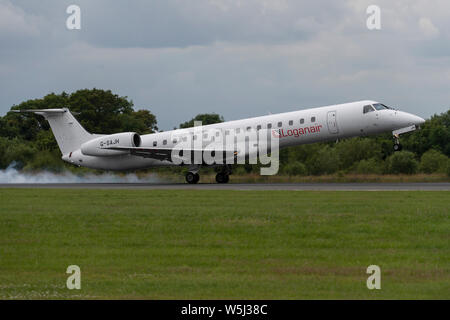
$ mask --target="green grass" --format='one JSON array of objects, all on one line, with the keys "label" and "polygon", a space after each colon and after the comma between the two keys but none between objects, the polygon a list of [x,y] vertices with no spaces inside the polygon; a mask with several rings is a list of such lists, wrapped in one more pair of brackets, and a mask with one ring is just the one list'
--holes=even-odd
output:
[{"label": "green grass", "polygon": [[[289,299],[318,298],[333,299],[450,298],[450,245],[449,192],[316,192],[282,191],[116,190],[41,189],[0,189],[0,299],[92,298],[159,299]],[[65,286],[67,265],[80,265],[82,290],[68,290]],[[366,267],[372,264],[381,266],[381,290],[368,290],[366,286]]]}]

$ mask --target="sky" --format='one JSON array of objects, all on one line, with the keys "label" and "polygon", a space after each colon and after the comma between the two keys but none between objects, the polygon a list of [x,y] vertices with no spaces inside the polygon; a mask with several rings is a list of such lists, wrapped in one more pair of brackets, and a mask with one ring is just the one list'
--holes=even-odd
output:
[{"label": "sky", "polygon": [[[108,89],[133,101],[136,109],[148,109],[157,117],[159,129],[169,130],[201,113],[217,113],[229,120],[367,99],[379,101],[426,118],[450,108],[450,0],[346,0],[342,1],[258,0],[132,0],[128,1],[96,0],[0,0],[0,115],[4,115],[13,105],[51,93],[71,92],[86,88]],[[71,30],[66,27],[67,7],[74,4],[81,9],[80,30]],[[365,12],[370,4],[380,7],[381,30],[370,30],[366,23],[371,14]]]}]

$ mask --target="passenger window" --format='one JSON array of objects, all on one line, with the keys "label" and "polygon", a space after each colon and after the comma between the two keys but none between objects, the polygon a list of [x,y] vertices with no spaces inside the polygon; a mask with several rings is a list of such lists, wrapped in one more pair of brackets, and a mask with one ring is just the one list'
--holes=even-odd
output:
[{"label": "passenger window", "polygon": [[163,140],[163,145],[167,145],[167,140]]},{"label": "passenger window", "polygon": [[220,133],[218,130],[215,135],[217,136],[215,137],[219,137]]},{"label": "passenger window", "polygon": [[272,124],[270,123],[268,123],[267,126],[268,129],[272,128]]},{"label": "passenger window", "polygon": [[282,127],[282,122],[278,122],[278,127]]},{"label": "passenger window", "polygon": [[173,141],[173,144],[175,144],[177,143],[177,139],[173,139],[172,143]]},{"label": "passenger window", "polygon": [[187,137],[186,136],[181,139],[185,142],[187,141]]},{"label": "passenger window", "polygon": [[156,147],[157,145],[157,141],[153,141],[153,146]]},{"label": "passenger window", "polygon": [[371,105],[367,105],[363,107],[363,112],[364,114],[369,112],[373,112],[374,110],[372,106]]},{"label": "passenger window", "polygon": [[239,134],[240,132],[240,128],[236,128],[236,134]]},{"label": "passenger window", "polygon": [[229,135],[230,131],[229,130],[225,130],[225,135]]},{"label": "passenger window", "polygon": [[257,126],[257,130],[259,130],[263,127],[260,125],[259,125]]},{"label": "passenger window", "polygon": [[247,128],[247,131],[250,131],[251,129],[251,127],[249,125]]},{"label": "passenger window", "polygon": [[293,124],[293,120],[290,120],[289,123],[290,126],[294,125]]},{"label": "passenger window", "polygon": [[196,140],[197,139],[197,135],[193,135],[193,140]]},{"label": "passenger window", "polygon": [[203,136],[204,139],[207,139],[208,135],[207,133],[204,133]]},{"label": "passenger window", "polygon": [[311,117],[311,121],[312,123],[315,122],[316,118],[315,117]]},{"label": "passenger window", "polygon": [[304,123],[304,119],[302,119],[304,118],[300,119],[300,124],[303,124]]}]

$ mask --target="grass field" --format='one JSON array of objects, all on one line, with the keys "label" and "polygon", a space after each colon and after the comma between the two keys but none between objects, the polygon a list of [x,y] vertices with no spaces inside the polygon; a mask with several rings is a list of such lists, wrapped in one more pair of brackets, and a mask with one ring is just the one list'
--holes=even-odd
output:
[{"label": "grass field", "polygon": [[[166,191],[129,190],[0,189],[0,299],[116,298],[135,299],[219,299],[226,298],[249,299],[333,299],[425,298],[450,299],[450,192],[343,192],[170,190]],[[366,286],[366,267],[372,264],[381,266],[381,290],[368,290]],[[65,268],[74,264],[81,267],[81,290],[67,290]]]}]

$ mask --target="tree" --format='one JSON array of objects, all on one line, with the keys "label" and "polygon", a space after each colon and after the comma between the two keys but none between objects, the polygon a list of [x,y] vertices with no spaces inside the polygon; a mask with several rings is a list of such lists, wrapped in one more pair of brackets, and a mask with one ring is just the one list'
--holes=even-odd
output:
[{"label": "tree", "polygon": [[388,173],[399,174],[399,173],[408,174],[412,174],[417,173],[418,163],[415,157],[414,153],[407,151],[400,151],[402,152],[397,152],[392,155],[386,160],[387,164],[387,169]]},{"label": "tree", "polygon": [[[13,106],[11,110],[22,109],[37,109],[60,108],[65,107],[70,109],[81,124],[88,132],[107,134],[130,131],[134,131],[141,134],[151,133],[158,129],[156,118],[149,110],[142,110],[134,111],[132,101],[113,93],[109,90],[93,89],[79,90],[71,94],[64,93],[59,94],[51,93],[42,98],[29,100]],[[18,162],[19,167],[37,169],[47,163],[51,163],[52,170],[58,166],[62,167],[63,163],[60,158],[60,153],[55,139],[46,120],[42,117],[34,114],[22,113],[9,113],[0,119],[0,136],[4,138],[0,144],[0,148],[3,154],[0,158],[0,166],[4,168],[12,161]],[[52,157],[56,161],[49,161]]]},{"label": "tree", "polygon": [[364,159],[360,161],[356,164],[355,169],[354,171],[359,174],[381,174],[383,170],[382,166],[383,164],[379,159],[375,158],[370,158],[372,159]]},{"label": "tree", "polygon": [[339,161],[340,163],[339,155],[336,150],[336,149],[326,145],[322,148],[310,158],[308,160],[306,163],[309,173],[314,175],[329,174],[336,172],[339,168]]},{"label": "tree", "polygon": [[[136,111],[133,110],[134,103],[125,96],[121,97],[108,90],[95,89],[87,89],[79,90],[71,94],[68,99],[68,104],[69,110],[80,113],[77,117],[80,122],[88,132],[110,134],[125,131],[138,131],[138,127],[142,129],[147,133],[157,131],[156,122],[156,118],[148,115],[144,112]],[[142,118],[138,117],[140,114]]]},{"label": "tree", "polygon": [[382,153],[381,146],[377,145],[376,141],[372,139],[358,138],[354,138],[352,139],[348,139],[337,143],[335,147],[339,156],[341,169],[348,169],[354,164],[362,160],[366,160],[377,157],[381,158]]},{"label": "tree", "polygon": [[[134,111],[132,101],[113,93],[109,90],[94,89],[80,89],[70,95],[64,92],[60,94],[51,93],[40,99],[35,99],[26,101],[12,107],[11,110],[24,109],[34,109],[57,108],[67,107],[76,117],[81,124],[88,132],[95,133],[109,134],[126,131],[145,131],[141,133],[153,132],[157,129],[155,116],[147,110]],[[2,128],[4,132],[2,135],[11,137],[18,136],[26,140],[35,140],[37,133],[41,130],[49,130],[49,126],[46,120],[39,116],[32,114],[23,114],[9,113],[4,117]]]},{"label": "tree", "polygon": [[421,158],[420,165],[420,171],[428,174],[438,172],[445,172],[447,163],[448,161],[448,157],[447,157],[437,150],[431,149],[424,153]]},{"label": "tree", "polygon": [[300,175],[303,176],[307,174],[307,170],[306,166],[303,163],[296,161],[295,162],[289,163],[283,166],[282,169],[282,173],[284,173],[290,176]]},{"label": "tree", "polygon": [[209,114],[199,114],[189,121],[180,124],[179,128],[187,128],[194,127],[194,121],[201,121],[203,125],[207,125],[211,124],[220,123],[224,121],[223,117],[217,114],[213,113]]},{"label": "tree", "polygon": [[420,156],[428,150],[433,149],[440,151],[448,157],[450,157],[450,109],[448,111],[439,115],[434,115],[421,126],[421,130],[416,131],[409,135],[402,137],[402,143],[404,147]]}]

